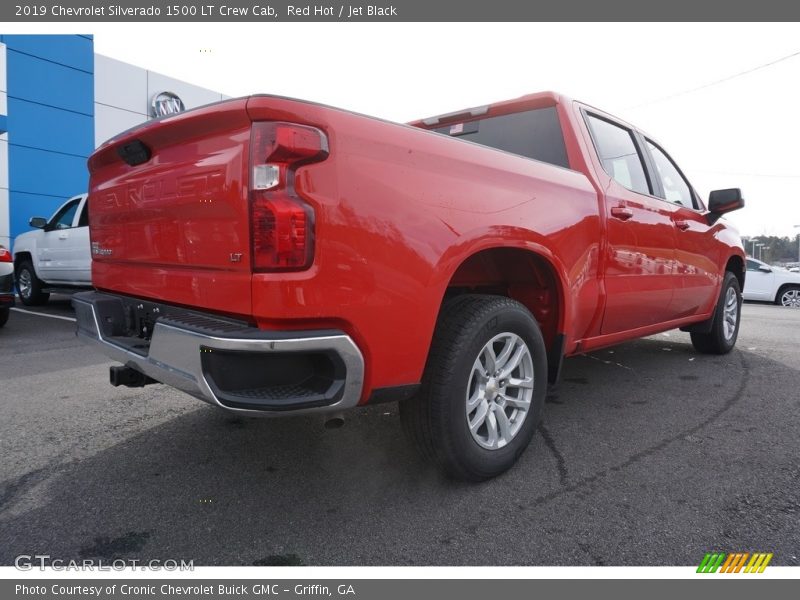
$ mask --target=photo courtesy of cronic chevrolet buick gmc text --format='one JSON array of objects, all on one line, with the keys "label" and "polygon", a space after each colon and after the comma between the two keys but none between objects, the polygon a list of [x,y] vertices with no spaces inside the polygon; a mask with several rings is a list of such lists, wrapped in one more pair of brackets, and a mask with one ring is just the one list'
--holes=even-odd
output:
[{"label": "photo courtesy of cronic chevrolet buick gmc text", "polygon": [[143,124],[104,143],[90,158],[89,214],[95,291],[74,296],[78,333],[123,365],[111,368],[111,384],[134,386],[163,382],[225,409],[250,417],[323,413],[333,417],[354,406],[399,400],[402,424],[422,452],[455,478],[482,481],[510,468],[532,439],[541,412],[548,382],[557,381],[563,358],[674,328],[687,330],[699,352],[721,354],[731,351],[738,335],[746,259],[738,233],[719,217],[744,205],[739,189],[715,190],[706,206],[664,148],[650,135],[597,109],[553,93],[539,94],[401,125],[313,103],[265,95],[230,100]]}]

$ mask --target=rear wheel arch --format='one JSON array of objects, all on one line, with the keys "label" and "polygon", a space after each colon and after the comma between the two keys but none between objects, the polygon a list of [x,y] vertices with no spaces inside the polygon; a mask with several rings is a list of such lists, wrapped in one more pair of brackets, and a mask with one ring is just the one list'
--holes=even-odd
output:
[{"label": "rear wheel arch", "polygon": [[464,294],[488,294],[508,297],[522,304],[535,317],[543,336],[547,353],[550,381],[556,381],[563,353],[563,342],[567,310],[564,280],[553,260],[544,254],[528,248],[513,246],[493,246],[480,249],[463,258],[453,269],[446,286],[440,306],[440,313],[450,300]]}]

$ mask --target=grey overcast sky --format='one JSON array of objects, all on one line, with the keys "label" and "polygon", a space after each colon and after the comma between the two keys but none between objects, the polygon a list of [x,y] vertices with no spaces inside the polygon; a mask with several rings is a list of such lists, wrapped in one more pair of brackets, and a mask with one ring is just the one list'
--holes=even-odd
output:
[{"label": "grey overcast sky", "polygon": [[96,52],[233,96],[258,92],[280,94],[324,103],[400,122],[550,89],[597,106],[645,129],[666,147],[705,198],[711,189],[742,187],[748,207],[730,216],[743,235],[796,235],[800,221],[800,118],[800,24],[710,24],[358,23],[183,24],[94,24],[71,30],[94,32]]}]

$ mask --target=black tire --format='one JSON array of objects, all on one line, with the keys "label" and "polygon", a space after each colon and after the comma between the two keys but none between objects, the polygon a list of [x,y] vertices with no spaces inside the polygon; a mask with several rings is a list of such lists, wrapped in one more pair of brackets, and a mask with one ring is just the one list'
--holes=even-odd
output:
[{"label": "black tire", "polygon": [[[404,429],[424,457],[435,460],[448,476],[459,480],[480,481],[497,476],[510,468],[528,446],[538,424],[545,398],[547,382],[547,366],[545,345],[536,320],[523,305],[507,297],[482,295],[463,295],[445,304],[441,312],[436,328],[420,391],[416,396],[400,403],[400,414]],[[520,397],[525,392],[517,386],[518,391],[513,393],[504,386],[513,376],[519,378],[524,367],[533,379],[532,395],[524,418],[519,417],[524,413],[504,404],[489,410],[501,410],[518,427],[503,446],[492,449],[482,446],[470,430],[467,419],[467,394],[469,389],[475,390],[473,366],[491,341],[503,335],[497,345],[516,338],[514,354],[525,344],[530,361],[512,370],[505,380],[490,379],[492,388]],[[502,435],[496,416],[489,420],[487,412],[484,422],[493,421],[496,434]]]},{"label": "black tire", "polygon": [[3,307],[5,308],[0,308],[0,328],[4,326],[7,322],[9,318],[10,313],[10,309],[7,307]]},{"label": "black tire", "polygon": [[[714,313],[711,329],[708,333],[691,332],[691,341],[697,351],[707,354],[727,354],[734,348],[738,335],[741,318],[741,312],[742,300],[740,287],[737,277],[731,272],[726,272]],[[732,331],[726,334],[725,317],[726,299],[730,300],[728,295],[731,288],[735,296],[736,308],[736,321]]]},{"label": "black tire", "polygon": [[[794,308],[798,307],[797,297],[800,297],[800,286],[794,285],[788,285],[781,288],[778,293],[775,299],[774,304],[781,306],[794,307]],[[796,292],[795,296],[789,304],[784,304],[784,295],[792,292]]]},{"label": "black tire", "polygon": [[[17,288],[20,299],[25,306],[33,306],[45,304],[48,301],[50,294],[42,291],[43,283],[36,275],[33,265],[29,259],[23,259],[17,266],[15,271]],[[26,284],[29,280],[30,284]]]}]

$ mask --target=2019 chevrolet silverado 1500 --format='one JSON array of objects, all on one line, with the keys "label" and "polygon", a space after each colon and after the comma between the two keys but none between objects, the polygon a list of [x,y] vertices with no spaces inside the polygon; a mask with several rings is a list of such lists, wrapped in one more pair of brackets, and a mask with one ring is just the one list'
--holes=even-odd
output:
[{"label": "2019 chevrolet silverado 1500", "polygon": [[556,381],[564,357],[678,327],[690,331],[693,344],[702,353],[726,353],[734,347],[738,332],[745,257],[739,236],[720,216],[744,205],[739,189],[714,191],[706,206],[673,160],[653,138],[607,113],[553,93],[540,94],[402,125],[311,103],[268,95],[235,99],[144,124],[106,142],[90,157],[90,217],[95,291],[74,296],[79,335],[95,342],[124,366],[112,367],[111,383],[134,386],[163,382],[213,404],[244,415],[333,414],[359,405],[400,400],[401,421],[420,449],[453,476],[476,481],[508,470],[529,443],[538,422],[548,380]]}]

